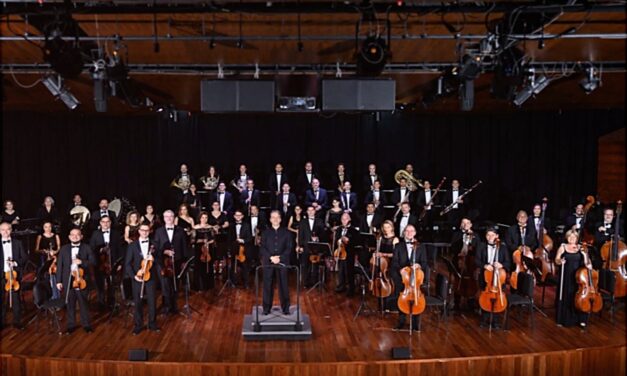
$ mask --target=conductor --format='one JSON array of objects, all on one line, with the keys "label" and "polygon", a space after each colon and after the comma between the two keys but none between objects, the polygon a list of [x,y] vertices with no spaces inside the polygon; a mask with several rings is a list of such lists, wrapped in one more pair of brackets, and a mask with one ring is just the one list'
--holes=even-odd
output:
[{"label": "conductor", "polygon": [[[271,226],[262,232],[260,250],[260,257],[262,265],[277,265],[284,266],[288,264],[290,257],[290,253],[293,248],[292,237],[289,231],[285,227],[280,227],[281,219],[279,210],[273,210],[270,215],[270,220]],[[271,268],[264,268],[263,273],[263,315],[269,314],[272,306],[273,298],[273,281],[275,276],[278,276],[280,303],[283,314],[289,314],[289,297],[287,268],[283,267],[275,267]]]}]

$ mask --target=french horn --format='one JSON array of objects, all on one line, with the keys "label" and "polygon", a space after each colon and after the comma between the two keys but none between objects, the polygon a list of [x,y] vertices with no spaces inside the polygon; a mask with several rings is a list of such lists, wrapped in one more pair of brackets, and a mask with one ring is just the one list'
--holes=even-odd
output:
[{"label": "french horn", "polygon": [[394,178],[395,181],[398,185],[403,177],[406,180],[409,191],[414,191],[419,187],[423,187],[422,181],[421,180],[416,178],[411,174],[407,171],[403,169],[400,169],[395,173]]}]

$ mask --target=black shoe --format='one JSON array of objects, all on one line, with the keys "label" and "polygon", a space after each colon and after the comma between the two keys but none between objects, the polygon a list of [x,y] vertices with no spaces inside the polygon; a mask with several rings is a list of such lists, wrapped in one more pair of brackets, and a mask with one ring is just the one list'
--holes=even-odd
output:
[{"label": "black shoe", "polygon": [[142,328],[134,328],[132,332],[133,336],[135,336],[139,334],[144,329]]},{"label": "black shoe", "polygon": [[415,332],[420,332],[420,330],[418,326],[413,326],[412,330]]},{"label": "black shoe", "polygon": [[290,315],[290,312],[288,308],[287,310],[283,310],[282,313],[284,315]]},{"label": "black shoe", "polygon": [[161,332],[160,328],[155,326],[156,327],[149,327],[149,330],[156,333],[160,333]]},{"label": "black shoe", "polygon": [[262,315],[268,315],[270,314],[270,310],[263,310]]},{"label": "black shoe", "polygon": [[404,326],[404,323],[397,323],[397,324],[394,328],[395,331],[398,331],[403,330]]},{"label": "black shoe", "polygon": [[86,333],[91,333],[93,332],[93,328],[90,326],[84,326],[83,329]]},{"label": "black shoe", "polygon": [[76,329],[76,327],[68,327],[64,333],[68,335],[73,333]]},{"label": "black shoe", "polygon": [[342,286],[338,286],[337,288],[336,286],[335,292],[337,293],[341,293],[346,291],[346,288]]}]

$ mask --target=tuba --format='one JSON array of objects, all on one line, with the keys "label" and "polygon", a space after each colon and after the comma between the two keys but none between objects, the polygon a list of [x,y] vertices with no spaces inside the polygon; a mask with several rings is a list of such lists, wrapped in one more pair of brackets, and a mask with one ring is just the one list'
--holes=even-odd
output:
[{"label": "tuba", "polygon": [[209,190],[214,190],[217,188],[219,181],[219,176],[213,176],[215,177],[208,176],[204,176],[200,178],[200,180],[205,188]]},{"label": "tuba", "polygon": [[411,174],[405,170],[403,169],[399,169],[394,175],[394,179],[398,185],[400,182],[401,178],[405,178],[407,182],[407,187],[410,191],[414,191],[419,187],[423,187],[422,182],[421,180],[416,178]]},{"label": "tuba", "polygon": [[183,191],[187,191],[190,187],[191,183],[189,176],[190,175],[182,175],[177,178],[173,179],[170,185],[170,187],[177,188]]}]

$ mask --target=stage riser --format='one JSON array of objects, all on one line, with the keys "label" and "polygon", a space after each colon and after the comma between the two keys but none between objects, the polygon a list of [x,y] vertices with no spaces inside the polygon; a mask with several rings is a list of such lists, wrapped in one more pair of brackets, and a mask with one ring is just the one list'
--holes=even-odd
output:
[{"label": "stage riser", "polygon": [[210,363],[142,363],[53,359],[35,359],[6,355],[2,355],[2,375],[19,376],[23,375],[54,376],[62,375],[67,376],[152,375],[161,376],[240,375],[244,376],[301,375],[305,376],[330,375],[382,376],[431,375],[463,376],[472,375],[490,375],[497,374],[501,376],[515,375],[554,376],[593,375],[624,375],[626,370],[626,346],[543,353],[472,358],[415,360],[378,362],[306,363],[234,363],[230,364]]}]

